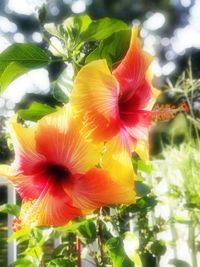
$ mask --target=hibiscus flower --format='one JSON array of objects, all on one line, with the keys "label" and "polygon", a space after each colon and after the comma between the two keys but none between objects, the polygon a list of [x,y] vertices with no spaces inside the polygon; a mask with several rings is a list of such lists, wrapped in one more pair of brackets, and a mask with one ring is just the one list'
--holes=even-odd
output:
[{"label": "hibiscus flower", "polygon": [[141,143],[144,148],[148,145],[143,145],[148,139],[149,128],[151,124],[151,109],[154,98],[153,89],[150,81],[148,68],[151,62],[151,56],[142,50],[140,42],[138,38],[138,30],[135,26],[132,31],[130,46],[125,56],[116,69],[111,72],[105,59],[97,60],[86,65],[80,70],[75,79],[74,88],[71,97],[71,101],[74,111],[83,121],[86,127],[92,134],[93,140],[97,142],[102,142],[107,141],[108,161],[117,149],[126,150],[130,154],[135,148],[138,143]]},{"label": "hibiscus flower", "polygon": [[134,191],[132,170],[125,171],[125,174],[130,173],[122,183],[117,177],[112,176],[114,172],[95,167],[98,162],[100,149],[99,145],[95,145],[91,143],[87,136],[83,136],[80,132],[80,124],[72,118],[71,110],[68,105],[54,113],[46,116],[37,122],[34,127],[25,128],[14,119],[11,122],[10,129],[15,155],[15,160],[11,166],[5,165],[0,165],[0,174],[8,178],[15,187],[23,200],[22,210],[20,215],[20,219],[24,225],[50,225],[55,226],[64,225],[76,217],[91,213],[95,209],[105,205],[134,202],[135,196]]}]

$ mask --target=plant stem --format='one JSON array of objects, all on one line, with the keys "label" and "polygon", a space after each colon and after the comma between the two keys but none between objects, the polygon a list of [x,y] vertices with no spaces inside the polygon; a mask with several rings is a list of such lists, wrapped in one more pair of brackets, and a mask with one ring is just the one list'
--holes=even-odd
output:
[{"label": "plant stem", "polygon": [[195,242],[195,226],[191,225],[190,227],[189,225],[189,236],[188,240],[191,251],[192,266],[194,267],[198,267],[197,258],[197,256],[196,258],[197,254]]},{"label": "plant stem", "polygon": [[98,227],[98,244],[100,252],[100,257],[101,259],[100,266],[103,266],[104,264],[104,258],[103,243],[103,234],[102,227],[100,219],[101,212],[101,208],[98,213],[97,221]]},{"label": "plant stem", "polygon": [[81,267],[81,242],[79,238],[77,236],[76,240],[76,244],[77,258],[77,267]]}]

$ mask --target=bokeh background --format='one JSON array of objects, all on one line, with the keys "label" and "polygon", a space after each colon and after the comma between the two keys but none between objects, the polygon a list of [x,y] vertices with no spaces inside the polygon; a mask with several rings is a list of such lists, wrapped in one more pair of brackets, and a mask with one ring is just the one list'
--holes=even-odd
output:
[{"label": "bokeh background", "polygon": [[[200,1],[198,0],[99,0],[18,0],[0,0],[0,52],[14,42],[34,42],[43,47],[47,45],[43,40],[42,31],[38,16],[43,23],[56,22],[60,22],[67,17],[76,14],[82,14],[86,13],[95,19],[107,16],[118,18],[123,20],[130,24],[139,24],[141,28],[141,36],[144,42],[144,48],[152,54],[155,58],[153,65],[157,86],[162,87],[165,83],[166,79],[175,80],[186,67],[189,58],[191,58],[194,76],[198,77],[200,70]],[[10,115],[16,103],[20,101],[26,92],[31,93],[46,94],[49,90],[49,78],[47,70],[35,70],[20,78],[11,84],[6,92],[0,99],[0,115]],[[36,78],[39,74],[40,78]]]}]

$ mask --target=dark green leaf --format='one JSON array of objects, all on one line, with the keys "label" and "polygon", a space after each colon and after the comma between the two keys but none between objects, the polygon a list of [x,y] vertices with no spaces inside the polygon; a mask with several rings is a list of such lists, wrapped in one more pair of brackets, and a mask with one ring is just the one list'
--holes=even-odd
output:
[{"label": "dark green leaf", "polygon": [[38,19],[41,25],[44,24],[44,23],[46,19],[47,13],[46,7],[47,6],[43,5],[39,8],[38,13]]},{"label": "dark green leaf", "polygon": [[154,198],[156,197],[151,196],[147,197],[147,196],[144,197],[139,199],[136,203],[137,207],[140,209],[146,209],[150,208],[150,209],[154,208],[157,203],[156,199]]},{"label": "dark green leaf", "polygon": [[91,22],[85,31],[84,30],[80,36],[80,37],[83,42],[94,41],[98,41],[106,39],[114,33],[119,31],[126,30],[128,29],[128,25],[122,21],[121,21],[117,19],[105,18],[104,18],[94,21]]},{"label": "dark green leaf", "polygon": [[25,258],[20,258],[22,259],[19,259],[13,263],[8,266],[11,267],[28,267],[26,266],[33,267],[38,267],[29,260]]},{"label": "dark green leaf", "polygon": [[21,44],[17,43],[10,46],[0,54],[0,92],[2,93],[11,82],[19,76],[33,69],[42,67],[48,64],[49,63],[49,59],[46,53],[40,48],[33,44]]},{"label": "dark green leaf", "polygon": [[166,250],[166,246],[164,241],[162,240],[155,240],[151,246],[150,249],[153,254],[158,257],[159,257],[165,254]]},{"label": "dark green leaf", "polygon": [[47,264],[47,267],[75,267],[76,265],[76,263],[74,262],[69,261],[67,258],[56,258],[58,259],[54,259]]},{"label": "dark green leaf", "polygon": [[184,261],[177,259],[171,259],[169,262],[170,265],[174,265],[176,267],[191,267],[191,265]]},{"label": "dark green leaf", "polygon": [[156,206],[157,202],[154,196],[146,196],[139,198],[136,202],[136,204],[133,204],[126,207],[126,211],[129,212],[140,212],[150,210],[152,209]]},{"label": "dark green leaf", "polygon": [[112,238],[106,242],[106,248],[109,254],[112,261],[112,266],[115,267],[134,267],[135,265],[128,257],[125,252],[123,248],[123,242],[121,238],[119,237],[115,237],[117,238]]},{"label": "dark green leaf", "polygon": [[52,93],[54,98],[59,102],[63,103],[67,103],[68,99],[68,97],[66,95],[58,85],[55,81],[53,84]]},{"label": "dark green leaf", "polygon": [[56,111],[57,109],[50,106],[49,105],[36,102],[33,102],[30,106],[29,108],[25,109],[21,109],[18,111],[18,115],[24,120],[36,121],[40,119],[46,115],[47,115]]},{"label": "dark green leaf", "polygon": [[52,256],[56,258],[57,257],[63,255],[64,251],[65,252],[67,248],[67,243],[66,242],[62,242],[62,244],[61,244],[54,249]]},{"label": "dark green leaf", "polygon": [[145,196],[150,193],[150,189],[149,186],[139,181],[136,181],[135,184],[135,188],[137,195],[137,196],[141,197]]},{"label": "dark green leaf", "polygon": [[20,206],[19,206],[15,204],[4,204],[0,206],[0,212],[10,214],[15,216],[18,217],[20,212]]},{"label": "dark green leaf", "polygon": [[69,233],[73,233],[77,231],[78,231],[79,227],[82,227],[80,226],[84,225],[88,222],[93,221],[88,219],[83,218],[79,219],[79,218],[75,220],[70,222],[67,226],[59,227],[55,228],[55,237],[59,236],[56,234],[63,234],[68,232]]},{"label": "dark green leaf", "polygon": [[36,228],[31,229],[31,232],[32,239],[33,241],[33,238],[35,243],[39,243],[43,237],[43,234],[41,229],[34,227]]},{"label": "dark green leaf", "polygon": [[106,59],[109,64],[111,65],[121,60],[124,56],[128,49],[130,41],[131,31],[129,30],[122,30],[124,31],[119,31],[113,34],[108,38],[102,41],[98,47],[88,55],[86,59],[86,63],[88,63],[94,60],[101,59]]},{"label": "dark green leaf", "polygon": [[62,103],[66,103],[67,102],[72,90],[73,86],[73,78],[74,74],[71,65],[68,65],[65,70],[61,73],[57,80],[54,82],[53,87],[53,97],[58,101]]},{"label": "dark green leaf", "polygon": [[85,240],[86,239],[87,244],[88,243],[93,242],[96,238],[96,227],[94,223],[95,222],[90,221],[86,221],[85,224],[81,225],[78,229],[79,232],[82,238],[83,236]]}]

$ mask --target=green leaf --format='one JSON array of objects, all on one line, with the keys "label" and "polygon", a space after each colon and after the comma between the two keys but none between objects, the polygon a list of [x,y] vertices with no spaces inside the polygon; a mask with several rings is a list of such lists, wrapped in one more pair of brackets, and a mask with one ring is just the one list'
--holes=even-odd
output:
[{"label": "green leaf", "polygon": [[23,228],[23,229],[18,231],[14,233],[9,237],[8,242],[9,242],[16,239],[20,239],[23,238],[21,239],[26,240],[26,236],[28,240],[29,236],[30,238],[31,229],[29,228]]},{"label": "green leaf", "polygon": [[107,241],[106,244],[106,249],[108,252],[112,261],[112,266],[115,267],[125,267],[129,266],[130,267],[134,267],[135,265],[127,256],[124,250],[123,249],[123,242],[121,238],[119,237],[115,237],[117,238],[112,238]]},{"label": "green leaf", "polygon": [[47,265],[47,267],[75,267],[76,265],[76,263],[74,262],[69,261],[67,258],[56,258],[58,259],[54,259],[50,261]]},{"label": "green leaf", "polygon": [[124,237],[123,243],[124,245],[124,249],[126,253],[126,254],[133,263],[134,261],[135,267],[142,267],[142,263],[139,256],[137,252],[137,250],[139,247],[139,241],[135,234],[131,232],[126,232],[124,235],[125,239]]},{"label": "green leaf", "polygon": [[164,241],[162,240],[155,240],[151,246],[150,249],[151,251],[154,255],[159,257],[165,254],[166,250],[166,246]]},{"label": "green leaf", "polygon": [[63,29],[68,32],[72,32],[75,31],[79,34],[78,35],[85,31],[91,23],[92,22],[91,18],[87,15],[82,15],[80,16],[74,16],[69,18],[64,21],[62,25],[63,25]]},{"label": "green leaf", "polygon": [[57,237],[61,234],[66,234],[67,232],[69,233],[73,233],[77,231],[78,231],[79,227],[80,227],[88,222],[92,221],[92,218],[91,220],[84,218],[79,218],[75,220],[74,220],[67,224],[67,226],[59,227],[55,228],[54,230],[55,236],[53,237]]},{"label": "green leaf", "polygon": [[177,259],[171,259],[169,262],[170,265],[174,265],[176,267],[191,267],[191,265],[184,261]]},{"label": "green leaf", "polygon": [[61,73],[57,80],[54,82],[53,87],[53,91],[52,93],[54,98],[58,101],[62,103],[66,103],[68,100],[72,90],[73,86],[73,78],[74,74],[73,69],[71,65],[68,65],[65,70]]},{"label": "green leaf", "polygon": [[10,214],[15,216],[18,217],[20,212],[20,206],[19,206],[15,204],[4,204],[0,206],[0,212]]},{"label": "green leaf", "polygon": [[60,37],[61,35],[60,39],[63,39],[66,47],[66,50],[71,52],[78,51],[80,52],[79,49],[83,43],[83,41],[80,37],[82,32],[84,32],[88,27],[92,21],[89,16],[85,15],[81,16],[76,16],[70,17],[64,21],[60,27],[59,26]]},{"label": "green leaf", "polygon": [[137,166],[138,170],[145,172],[145,173],[150,174],[152,171],[152,166],[149,164],[141,160],[138,160],[137,162]]},{"label": "green leaf", "polygon": [[137,200],[136,204],[139,210],[142,209],[150,209],[154,208],[157,203],[156,199],[154,198],[156,197],[150,196],[144,196],[144,197]]},{"label": "green leaf", "polygon": [[19,259],[13,263],[8,266],[11,267],[28,267],[26,266],[33,267],[38,267],[29,260],[25,258],[20,258],[22,259]]},{"label": "green leaf", "polygon": [[151,210],[156,206],[157,202],[157,201],[154,196],[149,195],[151,196],[146,196],[139,198],[136,202],[136,204],[133,204],[126,207],[126,211],[129,212],[142,212],[146,211]]},{"label": "green leaf", "polygon": [[80,34],[80,37],[83,42],[94,41],[98,41],[106,39],[114,33],[119,31],[126,30],[128,29],[128,25],[122,21],[121,21],[117,19],[105,18],[100,19],[95,21],[92,21],[87,28],[87,29]]},{"label": "green leaf", "polygon": [[83,236],[85,240],[86,238],[86,242],[89,243],[93,242],[96,238],[96,227],[94,223],[95,222],[90,221],[86,221],[85,224],[81,225],[78,229],[78,233],[79,232],[82,238]]},{"label": "green leaf", "polygon": [[135,191],[136,189],[137,196],[141,197],[145,196],[150,193],[150,189],[149,186],[140,181],[136,181],[135,184]]},{"label": "green leaf", "polygon": [[29,108],[25,109],[21,109],[18,111],[18,115],[24,120],[36,121],[40,119],[46,115],[47,115],[56,111],[57,109],[46,104],[35,102],[33,102],[30,106]]},{"label": "green leaf", "polygon": [[62,242],[62,244],[61,244],[55,248],[52,254],[52,257],[55,258],[59,256],[62,256],[67,249],[67,242]]},{"label": "green leaf", "polygon": [[113,34],[109,37],[101,42],[99,46],[87,56],[86,61],[86,63],[99,59],[106,59],[109,65],[110,64],[111,65],[119,61],[123,58],[129,47],[130,42],[131,32],[130,30],[122,30],[124,31],[119,31]]},{"label": "green leaf", "polygon": [[21,44],[17,43],[10,46],[0,54],[0,92],[2,93],[11,82],[18,77],[23,74],[33,69],[42,67],[48,64],[49,62],[49,58],[47,54],[40,48],[33,44]]}]

